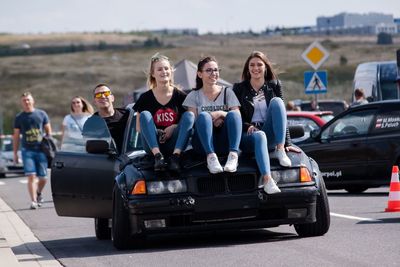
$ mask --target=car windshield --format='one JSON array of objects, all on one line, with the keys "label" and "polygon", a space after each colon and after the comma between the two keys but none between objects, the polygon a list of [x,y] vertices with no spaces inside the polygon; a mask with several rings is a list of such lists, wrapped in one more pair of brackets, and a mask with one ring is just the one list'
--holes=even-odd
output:
[{"label": "car windshield", "polygon": [[326,122],[330,121],[333,117],[334,119],[334,116],[330,114],[325,114],[327,115],[321,115],[320,118]]},{"label": "car windshield", "polygon": [[86,121],[83,127],[82,134],[82,138],[76,138],[68,136],[65,136],[60,151],[79,152],[86,152],[86,140],[104,140],[108,142],[112,142],[112,138],[106,123],[102,117],[95,115],[93,115]]},{"label": "car windshield", "polygon": [[135,115],[132,120],[131,126],[129,130],[127,141],[127,147],[126,151],[128,152],[140,150],[143,150],[140,135],[141,134],[136,131],[136,115]]}]

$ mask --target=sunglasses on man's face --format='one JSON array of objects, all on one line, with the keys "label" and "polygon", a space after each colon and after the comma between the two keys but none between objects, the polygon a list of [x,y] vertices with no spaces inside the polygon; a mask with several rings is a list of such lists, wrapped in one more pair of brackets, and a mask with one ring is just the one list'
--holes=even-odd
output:
[{"label": "sunglasses on man's face", "polygon": [[112,95],[111,91],[106,91],[102,92],[98,92],[94,94],[94,97],[98,99],[104,97],[102,96],[107,97],[111,95]]}]

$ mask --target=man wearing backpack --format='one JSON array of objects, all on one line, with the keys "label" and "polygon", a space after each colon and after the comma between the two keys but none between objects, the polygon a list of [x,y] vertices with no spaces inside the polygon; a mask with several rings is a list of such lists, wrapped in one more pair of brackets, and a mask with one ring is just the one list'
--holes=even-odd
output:
[{"label": "man wearing backpack", "polygon": [[[41,193],[47,181],[47,168],[48,164],[46,155],[41,148],[41,142],[45,132],[46,136],[51,136],[51,127],[47,113],[43,110],[34,108],[34,98],[30,92],[26,92],[21,95],[20,101],[23,111],[16,115],[14,123],[13,143],[14,157],[14,163],[18,162],[18,156],[17,152],[19,148],[20,139],[20,135],[22,135],[21,142],[21,151],[23,162],[25,175],[28,177],[28,190],[31,200],[30,209],[36,209],[44,202]],[[36,180],[38,177],[38,182],[36,185]]]}]

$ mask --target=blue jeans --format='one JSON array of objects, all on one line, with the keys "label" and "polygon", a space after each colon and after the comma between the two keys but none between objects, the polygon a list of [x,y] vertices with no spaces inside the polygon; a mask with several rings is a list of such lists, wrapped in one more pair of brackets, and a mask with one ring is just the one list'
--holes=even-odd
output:
[{"label": "blue jeans", "polygon": [[34,174],[39,178],[46,178],[47,174],[47,168],[48,164],[46,155],[41,151],[32,150],[28,150],[23,148],[22,147],[21,152],[24,168],[24,172],[26,176],[28,176]]},{"label": "blue jeans", "polygon": [[275,148],[277,144],[285,144],[287,122],[287,118],[286,111],[284,103],[282,99],[278,97],[271,98],[271,100],[267,109],[266,120],[263,125],[261,129],[266,134],[268,142],[268,149],[270,150]]},{"label": "blue jeans", "polygon": [[207,155],[211,153],[222,154],[228,154],[231,150],[238,153],[242,129],[242,123],[240,113],[237,111],[229,111],[226,116],[222,126],[218,128],[214,127],[213,124],[211,115],[207,112],[201,112],[198,116],[195,125],[195,131],[192,142],[193,149],[198,153]]},{"label": "blue jeans", "polygon": [[274,149],[277,144],[285,144],[287,119],[286,114],[286,110],[282,99],[278,97],[271,98],[271,100],[267,109],[266,120],[261,128],[261,131],[253,132],[250,136],[245,132],[243,132],[240,145],[241,149],[244,153],[250,153],[254,152],[257,164],[261,175],[270,175],[270,163],[268,149]]},{"label": "blue jeans", "polygon": [[266,135],[263,131],[256,131],[249,135],[247,133],[243,132],[240,145],[241,150],[245,153],[255,153],[256,161],[260,172],[262,176],[271,174],[270,167],[270,162],[269,155],[267,147],[268,147]]},{"label": "blue jeans", "polygon": [[175,149],[180,149],[182,152],[186,149],[190,135],[191,135],[194,123],[195,117],[192,112],[185,112],[182,116],[178,124],[178,127],[175,128],[171,137],[164,143],[159,143],[157,135],[157,131],[152,115],[149,111],[144,111],[140,113],[140,125],[142,142],[144,149],[147,153],[152,154],[151,150],[158,147],[163,155],[171,155]]}]

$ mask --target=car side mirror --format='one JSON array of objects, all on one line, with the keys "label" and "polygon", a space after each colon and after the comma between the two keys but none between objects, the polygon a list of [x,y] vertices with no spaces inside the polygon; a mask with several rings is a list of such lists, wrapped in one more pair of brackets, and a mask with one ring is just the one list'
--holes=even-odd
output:
[{"label": "car side mirror", "polygon": [[303,137],[305,133],[304,131],[304,127],[300,125],[295,125],[293,126],[289,126],[289,131],[291,139],[292,138],[298,138]]},{"label": "car side mirror", "polygon": [[110,150],[110,146],[108,142],[104,140],[88,140],[86,143],[86,150],[88,153],[95,154],[104,154],[109,152]]}]

